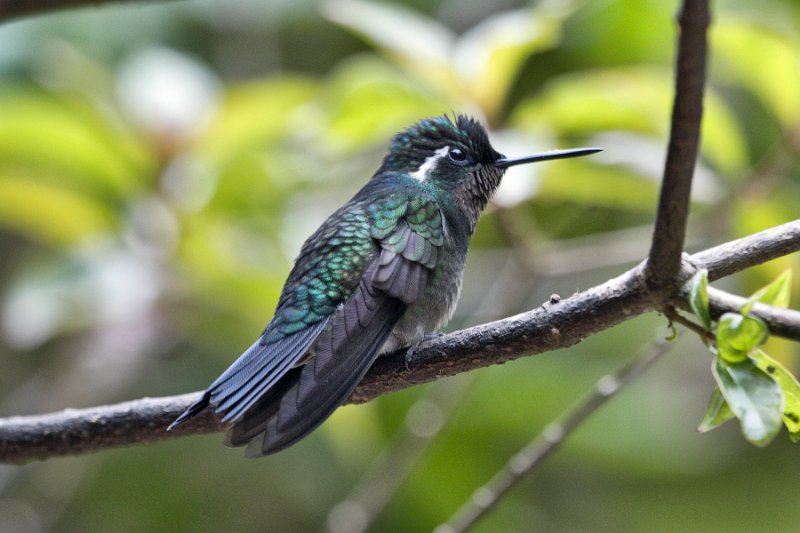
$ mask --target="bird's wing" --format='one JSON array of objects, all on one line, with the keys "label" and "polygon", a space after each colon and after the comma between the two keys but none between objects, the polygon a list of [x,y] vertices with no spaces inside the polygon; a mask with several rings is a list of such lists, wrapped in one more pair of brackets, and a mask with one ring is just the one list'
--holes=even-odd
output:
[{"label": "bird's wing", "polygon": [[[263,455],[283,449],[306,435],[324,421],[350,394],[374,361],[387,338],[407,307],[421,297],[444,243],[444,220],[436,201],[414,193],[392,192],[375,201],[348,204],[326,221],[304,245],[284,288],[275,315],[261,337],[208,388],[202,397],[185,411],[170,427],[183,423],[210,404],[225,421],[234,421],[226,440],[227,445],[240,446],[252,441],[248,455]],[[265,438],[253,440],[263,432]]]},{"label": "bird's wing", "polygon": [[234,445],[244,444],[263,431],[265,437],[251,441],[247,455],[258,456],[279,451],[305,436],[325,420],[352,392],[377,357],[382,346],[408,306],[421,298],[444,241],[444,222],[438,206],[433,200],[417,195],[395,194],[378,204],[374,203],[367,208],[370,222],[370,235],[379,248],[361,274],[358,285],[343,304],[332,315],[313,349],[313,355],[304,366],[291,370],[279,385],[282,390],[280,404],[276,409],[274,402],[264,402],[263,409],[252,409],[231,429],[227,443]]},{"label": "bird's wing", "polygon": [[263,405],[265,396],[287,372],[303,359],[326,326],[330,318],[352,293],[365,266],[379,252],[379,247],[372,237],[365,211],[357,205],[347,204],[322,224],[318,230],[306,241],[284,286],[275,314],[260,338],[208,387],[202,397],[193,404],[171,425],[170,429],[185,422],[209,405],[213,406],[224,422],[240,419],[245,412],[252,409],[256,404]]}]

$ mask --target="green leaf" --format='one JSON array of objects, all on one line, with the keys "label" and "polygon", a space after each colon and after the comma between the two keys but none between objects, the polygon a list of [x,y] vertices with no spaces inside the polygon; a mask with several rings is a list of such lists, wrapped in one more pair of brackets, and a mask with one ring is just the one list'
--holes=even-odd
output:
[{"label": "green leaf", "polygon": [[796,442],[800,441],[800,385],[794,375],[781,364],[760,350],[757,350],[750,356],[758,368],[764,372],[778,384],[782,390],[785,402],[783,417],[784,424],[789,431],[792,441]]},{"label": "green leaf", "polygon": [[549,9],[542,5],[535,9],[528,7],[491,16],[465,33],[457,41],[453,51],[452,63],[461,86],[487,116],[494,117],[500,112],[509,90],[518,77],[519,70],[533,53],[553,48],[561,38],[561,20],[572,10],[568,9]]},{"label": "green leaf", "polygon": [[759,302],[777,307],[787,308],[789,304],[791,288],[791,270],[787,269],[771,283],[755,292],[741,309],[742,315],[748,315],[754,303]]},{"label": "green leaf", "polygon": [[[582,136],[618,130],[631,134],[638,133],[651,138],[666,139],[669,129],[669,111],[672,99],[672,70],[665,68],[643,67],[636,67],[595,69],[553,77],[540,91],[520,102],[513,110],[510,118],[511,124],[531,132],[554,130],[564,135]],[[725,100],[710,88],[704,98],[704,118],[702,127],[703,157],[719,169],[722,175],[738,175],[748,164],[747,147],[742,129]],[[712,183],[711,195],[715,194]]]},{"label": "green leaf", "polygon": [[774,439],[781,427],[784,409],[784,397],[778,384],[749,360],[734,364],[728,364],[718,356],[711,368],[720,390],[730,409],[740,421],[740,428],[745,438],[754,445],[765,446]]},{"label": "green leaf", "polygon": [[728,405],[719,388],[715,388],[711,396],[707,410],[697,429],[701,432],[706,432],[714,429],[735,416]]},{"label": "green leaf", "polygon": [[3,110],[3,117],[0,123],[0,172],[8,173],[25,172],[38,181],[51,183],[60,188],[68,188],[80,194],[88,194],[103,199],[117,201],[140,190],[153,170],[154,161],[144,146],[129,133],[78,100],[57,97],[35,89],[0,88],[0,106]]},{"label": "green leaf", "polygon": [[759,297],[760,302],[777,307],[787,308],[790,302],[792,274],[791,270],[787,269],[772,282],[764,288],[764,294]]},{"label": "green leaf", "polygon": [[436,99],[434,93],[414,81],[407,74],[374,55],[358,55],[341,63],[324,84],[320,98],[324,105],[322,116],[312,115],[315,122],[309,130],[322,128],[323,137],[321,143],[323,149],[335,153],[359,152],[387,139],[401,128],[423,116],[439,114],[450,106],[445,101]]},{"label": "green leaf", "polygon": [[286,139],[299,129],[297,114],[299,109],[310,101],[318,89],[318,82],[311,79],[295,75],[281,75],[268,78],[260,81],[233,85],[227,88],[224,101],[218,110],[210,126],[204,130],[194,147],[217,168],[235,164],[246,153],[263,150],[265,145],[269,146]]},{"label": "green leaf", "polygon": [[18,232],[28,238],[52,246],[72,246],[116,229],[118,222],[114,213],[98,200],[87,195],[78,194],[68,189],[42,183],[34,178],[21,173],[7,175],[0,170],[0,230],[10,230]]},{"label": "green leaf", "polygon": [[765,323],[759,317],[746,316],[736,313],[724,313],[718,321],[716,337],[718,352],[721,358],[730,363],[736,363],[744,361],[752,350],[763,344],[767,340],[769,331]]},{"label": "green leaf", "polygon": [[325,17],[357,34],[396,64],[400,65],[423,80],[427,80],[435,87],[441,88],[452,87],[453,83],[450,53],[455,43],[455,34],[448,28],[439,22],[418,12],[397,4],[370,2],[359,0],[327,0],[320,6]]},{"label": "green leaf", "polygon": [[496,117],[501,111],[507,95],[526,59],[534,53],[553,48],[560,41],[562,21],[570,14],[571,9],[540,7],[509,11],[488,17],[459,37],[446,26],[422,13],[397,4],[368,2],[361,0],[328,0],[322,3],[322,13],[330,20],[348,29],[368,42],[392,63],[401,67],[405,78],[424,82],[426,90],[434,89],[437,94],[449,100],[476,105],[489,118]]},{"label": "green leaf", "polygon": [[709,311],[708,292],[707,294],[708,282],[708,273],[707,269],[702,269],[694,275],[691,282],[690,297],[689,302],[694,313],[700,320],[706,330],[710,330],[711,326],[711,319]]},{"label": "green leaf", "polygon": [[787,129],[793,128],[800,120],[800,91],[796,90],[800,83],[800,71],[797,67],[797,40],[790,37],[765,25],[754,24],[752,20],[741,18],[721,21],[714,27],[714,39],[715,69],[722,77],[733,78],[733,83],[749,88]]}]

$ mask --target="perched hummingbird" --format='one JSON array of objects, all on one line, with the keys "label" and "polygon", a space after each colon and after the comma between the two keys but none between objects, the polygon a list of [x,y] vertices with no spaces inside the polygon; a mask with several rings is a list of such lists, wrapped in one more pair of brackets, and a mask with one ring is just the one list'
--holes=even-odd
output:
[{"label": "perched hummingbird", "polygon": [[300,440],[326,420],[350,395],[379,354],[405,347],[411,349],[450,320],[458,299],[469,243],[479,217],[508,167],[525,163],[592,154],[601,150],[592,148],[553,151],[512,160],[493,150],[484,127],[474,119],[459,115],[452,120],[446,116],[425,119],[393,137],[383,163],[368,183],[348,202],[330,216],[303,245],[283,289],[274,315],[259,339],[207,388],[203,395],[169,426],[175,428],[211,404],[224,422],[233,422],[225,440],[228,446],[248,446],[247,455],[255,457],[277,452]]}]

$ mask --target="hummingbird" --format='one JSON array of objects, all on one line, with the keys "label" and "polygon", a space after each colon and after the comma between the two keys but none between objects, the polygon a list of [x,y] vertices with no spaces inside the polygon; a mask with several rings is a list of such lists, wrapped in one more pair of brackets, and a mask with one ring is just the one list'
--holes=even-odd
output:
[{"label": "hummingbird", "polygon": [[286,281],[273,316],[258,340],[213,382],[167,429],[175,428],[211,405],[223,423],[232,423],[224,440],[227,446],[247,446],[246,456],[257,457],[275,453],[299,441],[323,423],[349,396],[379,355],[407,347],[412,352],[426,337],[442,328],[453,314],[458,299],[470,241],[480,215],[509,167],[527,163],[599,153],[598,147],[557,150],[511,159],[492,148],[486,130],[477,120],[461,115],[425,118],[394,136],[379,169],[354,197],[325,220],[304,243]]}]

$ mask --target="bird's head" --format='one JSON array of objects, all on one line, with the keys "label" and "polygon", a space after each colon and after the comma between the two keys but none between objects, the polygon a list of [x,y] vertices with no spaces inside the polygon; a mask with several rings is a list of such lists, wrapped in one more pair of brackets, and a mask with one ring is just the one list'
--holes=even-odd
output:
[{"label": "bird's head", "polygon": [[553,151],[516,158],[508,158],[498,152],[491,146],[486,130],[478,121],[463,115],[457,115],[452,119],[446,115],[438,117],[424,119],[394,136],[390,145],[389,152],[384,159],[381,171],[404,173],[436,190],[450,192],[459,203],[476,211],[476,218],[499,185],[503,175],[510,166],[554,159],[582,156],[598,152],[599,148],[583,148]]}]

